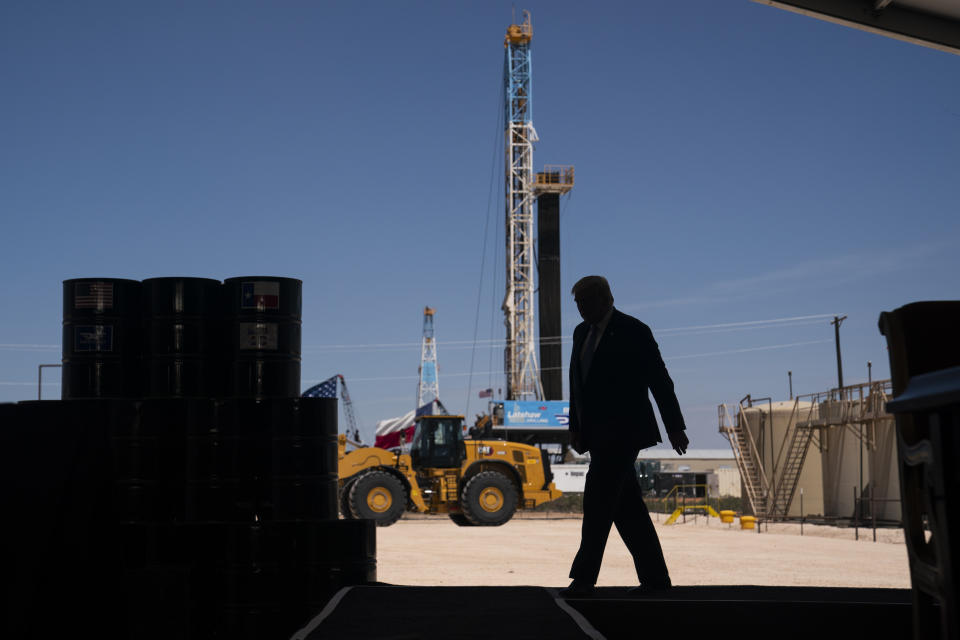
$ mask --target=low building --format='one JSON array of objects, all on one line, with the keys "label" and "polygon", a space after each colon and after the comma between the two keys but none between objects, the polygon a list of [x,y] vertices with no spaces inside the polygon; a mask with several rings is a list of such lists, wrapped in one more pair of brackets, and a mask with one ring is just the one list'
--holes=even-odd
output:
[{"label": "low building", "polygon": [[[711,496],[740,496],[741,485],[740,478],[732,452],[724,449],[690,449],[681,457],[673,449],[655,448],[639,452],[638,461],[659,463],[659,473],[706,473]],[[577,456],[571,464],[555,464],[552,468],[555,486],[562,491],[569,493],[583,492],[589,456]]]},{"label": "low building", "polygon": [[660,462],[660,473],[706,473],[711,496],[728,496],[741,497],[740,475],[732,451],[725,449],[689,449],[683,456],[679,455],[672,449],[658,447],[641,451],[637,460]]}]

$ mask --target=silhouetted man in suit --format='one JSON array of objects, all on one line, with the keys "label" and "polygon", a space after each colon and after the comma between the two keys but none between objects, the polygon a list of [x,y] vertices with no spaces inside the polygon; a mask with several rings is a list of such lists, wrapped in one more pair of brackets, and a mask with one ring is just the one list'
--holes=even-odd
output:
[{"label": "silhouetted man in suit", "polygon": [[570,570],[571,585],[560,593],[565,596],[586,595],[592,591],[598,575],[611,524],[615,524],[633,559],[641,585],[637,590],[650,591],[669,588],[671,583],[657,534],[643,500],[635,469],[638,452],[662,441],[649,396],[652,391],[672,446],[680,454],[685,453],[688,444],[684,422],[673,386],[651,331],[644,323],[615,309],[608,281],[600,276],[587,276],[576,283],[572,290],[579,311],[584,320],[574,331],[570,370],[570,416],[569,425],[572,447],[579,452],[590,452],[591,461],[586,479],[581,545]]}]

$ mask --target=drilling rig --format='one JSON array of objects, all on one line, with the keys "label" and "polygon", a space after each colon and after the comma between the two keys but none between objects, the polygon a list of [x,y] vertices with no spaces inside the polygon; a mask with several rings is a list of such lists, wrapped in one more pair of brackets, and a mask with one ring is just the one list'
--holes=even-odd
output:
[{"label": "drilling rig", "polygon": [[[530,12],[523,11],[523,23],[509,25],[504,42],[505,134],[506,293],[502,307],[506,326],[505,371],[508,400],[560,399],[562,388],[560,346],[559,197],[573,187],[573,166],[549,166],[534,176],[532,160],[533,145],[538,139],[532,120],[530,43],[532,39]],[[408,509],[425,513],[446,513],[459,526],[483,525],[494,526],[506,523],[517,509],[532,508],[561,496],[553,483],[549,456],[533,445],[474,437],[464,439],[462,415],[419,415],[409,453],[369,447],[346,452],[346,439],[341,435],[339,454],[340,506],[343,518],[371,518],[380,526],[390,526]],[[433,326],[434,310],[425,308],[417,407],[439,395]],[[553,376],[544,386],[537,360],[534,301],[535,285],[533,200],[537,199],[541,231],[539,276],[541,311],[547,310],[540,324],[541,350]],[[544,441],[564,442],[566,430]]]},{"label": "drilling rig", "polygon": [[[509,25],[505,38],[504,74],[506,265],[506,293],[502,307],[506,327],[505,366],[507,400],[530,400],[559,399],[557,388],[560,343],[559,302],[559,243],[558,206],[553,206],[561,195],[573,188],[573,166],[550,166],[533,177],[533,144],[539,140],[532,119],[532,82],[531,45],[533,33],[530,13],[524,10],[522,23]],[[545,395],[536,352],[534,296],[534,227],[533,202],[538,198],[542,225],[546,212],[550,236],[549,247],[545,247],[541,237],[541,263],[545,258],[551,263],[540,267],[541,313],[546,305],[551,320],[541,324],[541,347],[543,355],[549,353],[551,378],[549,399]],[[544,329],[556,334],[543,336]]]}]

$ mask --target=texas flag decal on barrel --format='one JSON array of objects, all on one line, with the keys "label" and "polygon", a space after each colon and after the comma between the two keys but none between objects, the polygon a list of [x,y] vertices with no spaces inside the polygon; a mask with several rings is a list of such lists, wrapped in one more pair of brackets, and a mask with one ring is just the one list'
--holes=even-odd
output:
[{"label": "texas flag decal on barrel", "polygon": [[255,309],[260,310],[275,309],[279,309],[279,292],[280,286],[278,282],[260,281],[254,282],[244,282],[241,286],[241,309]]}]

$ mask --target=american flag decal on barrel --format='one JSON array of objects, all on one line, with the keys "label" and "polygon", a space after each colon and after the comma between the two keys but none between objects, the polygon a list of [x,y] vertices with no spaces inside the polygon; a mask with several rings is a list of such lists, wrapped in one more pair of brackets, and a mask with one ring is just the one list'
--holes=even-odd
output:
[{"label": "american flag decal on barrel", "polygon": [[112,308],[114,303],[113,290],[113,283],[94,281],[89,282],[75,283],[74,309],[87,308],[107,309]]}]

